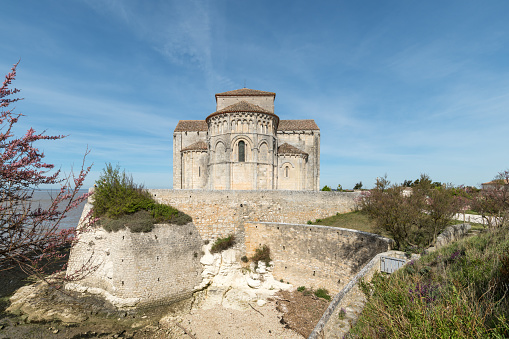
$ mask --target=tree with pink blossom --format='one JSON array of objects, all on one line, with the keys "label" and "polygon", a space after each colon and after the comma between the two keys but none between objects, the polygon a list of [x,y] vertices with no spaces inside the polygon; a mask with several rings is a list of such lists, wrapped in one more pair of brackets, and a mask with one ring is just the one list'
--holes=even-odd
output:
[{"label": "tree with pink blossom", "polygon": [[[79,192],[90,169],[84,166],[86,151],[79,174],[62,177],[60,170],[53,171],[55,165],[44,162],[45,154],[34,145],[39,140],[58,140],[66,137],[62,135],[50,136],[35,131],[31,128],[22,136],[16,136],[14,132],[16,124],[25,115],[15,112],[11,105],[22,99],[11,97],[21,91],[16,88],[10,88],[12,81],[16,78],[17,62],[5,77],[0,89],[0,252],[0,272],[18,267],[28,274],[35,274],[41,277],[48,272],[47,268],[62,259],[65,255],[64,249],[68,249],[76,236],[76,228],[60,230],[59,225],[68,212],[87,198],[88,194],[80,195]],[[60,185],[49,207],[43,208],[33,202],[34,191],[47,185]]]}]

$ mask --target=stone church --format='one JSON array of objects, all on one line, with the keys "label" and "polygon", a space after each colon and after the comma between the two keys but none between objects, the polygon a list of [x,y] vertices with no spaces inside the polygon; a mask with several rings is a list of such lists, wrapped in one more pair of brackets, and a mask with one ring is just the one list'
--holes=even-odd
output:
[{"label": "stone church", "polygon": [[276,93],[244,88],[216,94],[216,111],[203,120],[179,120],[173,135],[173,189],[249,190],[319,190],[320,150],[320,131],[314,120],[282,120],[273,112]]}]

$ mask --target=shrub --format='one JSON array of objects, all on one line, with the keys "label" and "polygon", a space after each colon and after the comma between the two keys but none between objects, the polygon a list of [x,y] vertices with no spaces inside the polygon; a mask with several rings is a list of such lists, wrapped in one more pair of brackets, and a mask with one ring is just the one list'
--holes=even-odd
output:
[{"label": "shrub", "polygon": [[250,260],[246,257],[248,256],[245,256],[245,255],[241,257],[241,261],[245,263],[246,263]]},{"label": "shrub", "polygon": [[302,292],[306,289],[305,286],[299,286],[297,289],[297,291]]},{"label": "shrub", "polygon": [[109,232],[113,231],[115,232],[127,226],[132,232],[149,232],[153,229],[153,225],[157,223],[168,223],[180,225],[186,224],[192,221],[192,218],[186,214],[168,205],[161,204],[157,203],[143,187],[134,183],[131,176],[126,176],[125,171],[121,172],[118,166],[114,168],[111,164],[107,164],[96,184],[94,193],[93,212],[94,217],[99,218],[98,224]]},{"label": "shrub", "polygon": [[267,245],[263,245],[255,250],[255,253],[251,259],[257,265],[258,261],[262,261],[268,266],[271,260],[270,255],[270,249]]},{"label": "shrub", "polygon": [[307,223],[308,225],[312,225],[313,224],[311,220],[308,220]]},{"label": "shrub", "polygon": [[331,188],[326,185],[320,190],[323,191],[331,191]]},{"label": "shrub", "polygon": [[316,297],[322,298],[329,301],[331,300],[331,296],[329,294],[328,290],[324,288],[320,288],[313,292]]},{"label": "shrub", "polygon": [[225,238],[218,238],[214,243],[211,248],[210,252],[213,253],[217,253],[225,250],[232,247],[235,243],[235,236],[232,234]]}]

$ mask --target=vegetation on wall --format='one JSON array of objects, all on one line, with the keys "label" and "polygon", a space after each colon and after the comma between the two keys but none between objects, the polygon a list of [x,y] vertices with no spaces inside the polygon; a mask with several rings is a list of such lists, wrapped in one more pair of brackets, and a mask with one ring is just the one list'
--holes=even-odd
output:
[{"label": "vegetation on wall", "polygon": [[235,236],[232,234],[224,238],[218,238],[214,243],[211,248],[210,252],[213,253],[217,253],[223,251],[232,247],[235,245]]},{"label": "vegetation on wall", "polygon": [[192,221],[191,217],[168,205],[160,204],[155,201],[142,185],[138,185],[133,182],[132,176],[126,175],[125,171],[121,172],[119,166],[114,167],[110,164],[107,164],[95,186],[93,198],[93,216],[98,219],[97,223],[109,232],[116,231],[127,227],[133,232],[149,232],[153,229],[153,225],[159,223],[168,223],[180,225],[186,224]]},{"label": "vegetation on wall", "polygon": [[259,261],[265,262],[264,263],[268,266],[272,259],[271,260],[270,253],[270,248],[266,245],[262,245],[262,246],[258,248],[255,250],[255,254],[252,256],[251,261],[255,262],[256,266]]},{"label": "vegetation on wall", "polygon": [[462,240],[423,257],[418,261],[409,263],[402,269],[389,276],[377,273],[370,282],[361,282],[360,286],[368,301],[354,328],[350,332],[348,338],[509,338],[509,259],[509,230],[505,228],[497,228],[473,237]]}]

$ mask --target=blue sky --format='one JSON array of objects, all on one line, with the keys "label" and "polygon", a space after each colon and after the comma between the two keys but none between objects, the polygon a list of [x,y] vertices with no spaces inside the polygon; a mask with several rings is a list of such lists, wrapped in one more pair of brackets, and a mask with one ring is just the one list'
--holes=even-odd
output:
[{"label": "blue sky", "polygon": [[69,173],[71,166],[79,167],[87,145],[91,152],[85,161],[95,164],[86,184],[91,187],[107,162],[118,164],[148,188],[172,188],[172,133],[179,119],[203,119],[215,110],[215,93],[246,87],[276,92],[275,112],[282,119],[314,119],[321,130],[321,185],[352,187],[358,181],[371,188],[376,177],[386,174],[393,183],[415,178],[422,173],[428,173],[433,180],[456,184],[477,185],[492,179],[497,172],[509,168],[509,1],[413,1],[409,0],[363,1],[158,1],[104,0],[30,1],[3,1],[0,16],[3,28],[0,65],[4,75],[21,58],[16,85],[25,99],[16,105],[16,111],[24,114],[19,133],[31,126],[48,134],[67,134],[66,140],[40,142],[47,160]]}]

